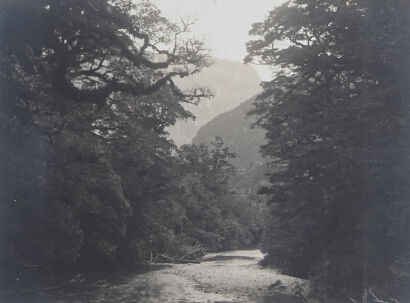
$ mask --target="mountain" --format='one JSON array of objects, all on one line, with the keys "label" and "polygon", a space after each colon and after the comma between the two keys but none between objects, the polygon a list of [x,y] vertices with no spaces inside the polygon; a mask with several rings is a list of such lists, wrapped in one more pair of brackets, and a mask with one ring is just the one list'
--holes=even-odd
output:
[{"label": "mountain", "polygon": [[252,128],[252,125],[255,121],[255,117],[246,115],[253,107],[254,98],[251,98],[230,111],[221,114],[207,123],[199,129],[197,136],[193,139],[193,143],[197,144],[202,143],[209,144],[216,136],[220,136],[228,147],[234,152],[238,154],[236,159],[233,162],[238,170],[247,170],[255,165],[260,165],[264,162],[259,151],[260,149],[260,145],[265,142],[265,130],[258,128]]},{"label": "mountain", "polygon": [[196,120],[179,121],[173,126],[167,129],[170,138],[178,145],[191,143],[193,138],[195,137],[199,128],[220,114],[234,108],[244,101],[261,91],[260,84],[261,81],[257,73],[251,66],[236,62],[218,59],[213,59],[214,64],[197,74],[178,82],[178,86],[183,89],[187,89],[202,86],[210,88],[214,94],[214,98],[202,100],[198,106],[190,105],[186,105],[186,108],[196,116]]},{"label": "mountain", "polygon": [[203,143],[208,145],[216,136],[220,136],[231,151],[235,152],[238,156],[232,162],[237,169],[237,174],[233,179],[231,183],[232,187],[237,191],[254,199],[261,200],[256,194],[261,185],[265,184],[264,178],[267,162],[260,153],[260,146],[265,143],[265,130],[258,128],[252,128],[252,124],[254,123],[256,118],[253,116],[247,116],[247,113],[252,109],[255,96],[233,109],[218,116],[207,123],[199,129],[197,136],[193,139],[193,143],[198,144]]}]

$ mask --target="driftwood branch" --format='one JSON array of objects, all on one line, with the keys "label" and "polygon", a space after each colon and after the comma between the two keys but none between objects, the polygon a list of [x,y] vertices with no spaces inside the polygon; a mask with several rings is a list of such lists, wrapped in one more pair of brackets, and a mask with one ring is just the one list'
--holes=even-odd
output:
[{"label": "driftwood branch", "polygon": [[[374,293],[372,289],[366,290],[368,289],[364,289],[362,300],[362,302],[360,303],[368,303],[369,294],[371,296],[372,302],[377,303],[387,303],[391,302],[396,303],[401,303],[395,299],[391,298],[388,299],[388,301],[384,301],[378,298]],[[354,303],[357,303],[357,301],[352,298],[350,298],[350,301]]]},{"label": "driftwood branch", "polygon": [[166,255],[167,254],[157,254],[156,261],[156,262],[161,263],[194,263],[199,264],[200,262],[199,260],[193,259],[183,259]]}]

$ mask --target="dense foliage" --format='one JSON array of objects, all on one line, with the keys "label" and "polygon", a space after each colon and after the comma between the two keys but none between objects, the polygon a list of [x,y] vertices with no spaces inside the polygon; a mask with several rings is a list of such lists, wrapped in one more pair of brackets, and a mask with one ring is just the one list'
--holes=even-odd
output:
[{"label": "dense foliage", "polygon": [[116,268],[122,264],[128,267],[159,253],[179,254],[181,250],[200,245],[206,249],[217,249],[234,247],[252,242],[252,232],[249,220],[238,216],[233,195],[226,188],[226,182],[234,172],[228,160],[233,156],[218,139],[212,150],[201,146],[185,146],[179,151],[166,137],[165,129],[177,120],[193,117],[183,108],[184,103],[195,103],[211,94],[207,89],[197,88],[187,91],[180,90],[173,80],[197,73],[208,64],[207,52],[202,42],[189,37],[189,23],[175,24],[160,16],[160,12],[147,1],[68,0],[64,1],[40,0],[0,0],[0,155],[0,258],[2,277],[23,284],[25,273],[50,269],[103,269]]},{"label": "dense foliage", "polygon": [[406,1],[394,0],[295,0],[287,3],[272,11],[264,22],[254,24],[250,33],[259,37],[248,43],[248,60],[281,68],[272,81],[263,83],[264,92],[255,104],[254,113],[260,114],[259,124],[267,130],[267,143],[263,148],[264,154],[272,158],[273,162],[269,177],[272,184],[262,190],[271,197],[262,244],[267,256],[264,262],[276,265],[288,274],[312,278],[323,286],[340,291],[361,293],[366,286],[392,290],[396,286],[396,293],[408,294],[408,277],[410,270],[410,235],[409,172],[410,107],[409,98],[410,62],[408,54],[410,49],[410,7]]}]

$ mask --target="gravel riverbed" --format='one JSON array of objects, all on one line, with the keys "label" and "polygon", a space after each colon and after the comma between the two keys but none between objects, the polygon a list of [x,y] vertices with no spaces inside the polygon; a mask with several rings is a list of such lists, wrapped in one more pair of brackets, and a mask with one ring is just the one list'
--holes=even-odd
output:
[{"label": "gravel riverbed", "polygon": [[111,283],[103,280],[93,284],[73,289],[69,292],[51,293],[46,292],[17,297],[9,300],[13,303],[37,302],[74,303],[203,303],[207,302],[212,303],[237,302],[250,303],[293,303],[304,302],[297,297],[308,295],[308,283],[303,280],[279,274],[276,270],[262,267],[257,263],[264,257],[260,250],[238,250],[219,253],[208,254],[200,264],[172,264],[157,269],[127,277],[119,283]]}]

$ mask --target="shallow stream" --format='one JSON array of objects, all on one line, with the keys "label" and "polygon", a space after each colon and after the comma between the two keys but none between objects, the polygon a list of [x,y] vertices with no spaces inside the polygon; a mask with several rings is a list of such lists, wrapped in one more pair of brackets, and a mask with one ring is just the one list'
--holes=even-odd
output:
[{"label": "shallow stream", "polygon": [[[278,274],[276,270],[264,268],[258,265],[263,256],[259,250],[240,250],[221,253],[210,254],[199,264],[171,264],[164,266],[157,266],[153,265],[151,269],[145,272],[121,276],[114,279],[101,280],[91,283],[84,282],[57,289],[30,291],[19,294],[12,294],[4,298],[7,303],[132,303],[206,303],[244,302],[255,303],[293,303],[304,302],[293,295],[305,291],[306,287],[304,282],[295,278]],[[274,282],[276,295],[272,294]],[[280,296],[276,293],[280,291]]]}]

